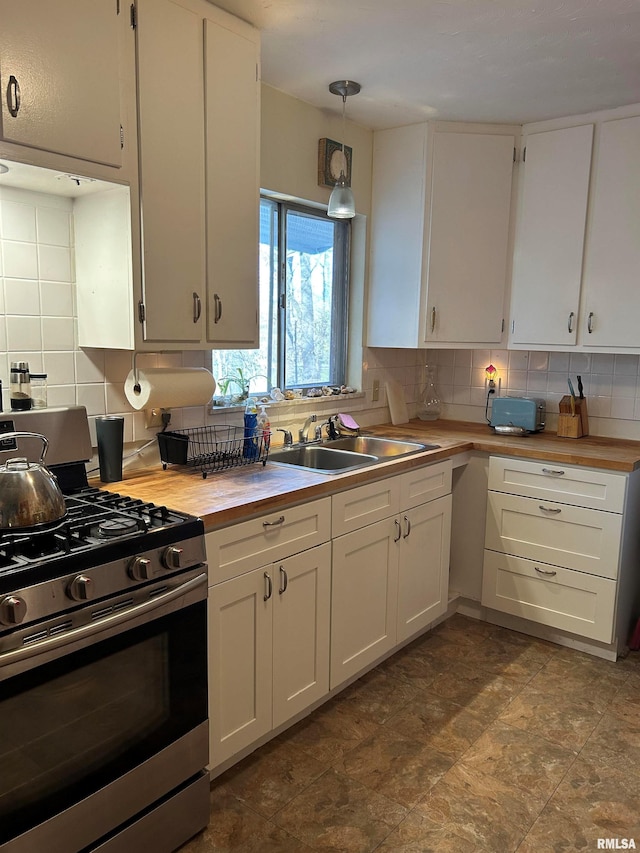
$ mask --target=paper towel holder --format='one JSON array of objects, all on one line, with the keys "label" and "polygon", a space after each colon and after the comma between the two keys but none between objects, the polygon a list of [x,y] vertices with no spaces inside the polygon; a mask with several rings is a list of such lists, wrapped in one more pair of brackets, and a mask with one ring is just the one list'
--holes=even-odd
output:
[{"label": "paper towel holder", "polygon": [[142,354],[137,351],[133,351],[132,368],[135,382],[133,389],[136,394],[140,394],[142,389],[138,379],[137,357],[141,354],[145,355],[172,354],[174,351],[166,351],[161,350],[157,351],[146,351]]}]

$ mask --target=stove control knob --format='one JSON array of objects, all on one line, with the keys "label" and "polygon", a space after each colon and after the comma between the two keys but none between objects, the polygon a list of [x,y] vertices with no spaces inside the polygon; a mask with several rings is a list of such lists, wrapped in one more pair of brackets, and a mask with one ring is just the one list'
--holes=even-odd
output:
[{"label": "stove control knob", "polygon": [[181,558],[183,553],[183,549],[175,546],[170,546],[165,551],[162,558],[164,566],[168,569],[177,569],[181,568]]},{"label": "stove control knob", "polygon": [[69,597],[76,601],[85,601],[93,599],[95,595],[94,581],[86,575],[78,575],[70,582],[67,588],[67,593]]},{"label": "stove control knob", "polygon": [[18,596],[10,595],[4,598],[0,603],[0,624],[7,626],[17,625],[22,622],[26,614],[27,608],[26,602]]},{"label": "stove control knob", "polygon": [[150,560],[140,556],[138,556],[133,558],[129,564],[128,569],[128,573],[131,578],[136,581],[142,581],[151,579],[153,576],[153,568]]}]

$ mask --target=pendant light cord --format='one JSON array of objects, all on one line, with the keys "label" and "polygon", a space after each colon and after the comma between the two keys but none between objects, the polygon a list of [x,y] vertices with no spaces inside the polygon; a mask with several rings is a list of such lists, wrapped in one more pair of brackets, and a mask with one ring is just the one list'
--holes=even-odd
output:
[{"label": "pendant light cord", "polygon": [[345,92],[342,97],[343,104],[342,107],[342,150],[341,171],[340,178],[344,177],[346,180],[345,166],[346,168],[345,143],[345,116],[347,96]]}]

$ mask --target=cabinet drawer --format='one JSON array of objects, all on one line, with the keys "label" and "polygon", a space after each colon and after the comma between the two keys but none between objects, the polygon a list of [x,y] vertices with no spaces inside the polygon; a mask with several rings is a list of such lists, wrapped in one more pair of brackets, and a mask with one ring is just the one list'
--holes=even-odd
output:
[{"label": "cabinet drawer", "polygon": [[622,519],[621,515],[530,498],[489,492],[486,523],[485,547],[492,550],[553,564],[599,576],[617,578]]},{"label": "cabinet drawer", "polygon": [[400,475],[400,508],[403,510],[412,508],[450,493],[452,486],[452,460],[448,460],[433,465],[420,467]]},{"label": "cabinet drawer", "polygon": [[627,479],[625,475],[554,463],[537,463],[500,457],[490,457],[488,489],[502,492],[560,502],[612,512],[623,512]]},{"label": "cabinet drawer", "polygon": [[334,538],[396,514],[400,511],[400,483],[401,477],[396,476],[377,482],[367,484],[332,496],[332,534]]},{"label": "cabinet drawer", "polygon": [[565,569],[554,565],[541,564],[514,556],[485,551],[483,572],[482,605],[497,610],[605,643],[612,642],[616,593],[615,581]]},{"label": "cabinet drawer", "polygon": [[329,497],[308,504],[286,509],[207,534],[206,543],[210,585],[219,583],[274,561],[280,560],[330,540],[331,508]]}]

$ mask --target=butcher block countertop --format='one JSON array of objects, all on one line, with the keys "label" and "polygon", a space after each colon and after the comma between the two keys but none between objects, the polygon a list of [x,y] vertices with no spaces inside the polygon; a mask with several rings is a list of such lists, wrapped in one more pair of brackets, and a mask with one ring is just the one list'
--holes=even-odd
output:
[{"label": "butcher block countertop", "polygon": [[401,473],[419,464],[429,464],[474,450],[529,459],[599,468],[628,473],[640,467],[640,442],[596,437],[576,439],[559,438],[553,433],[545,432],[524,437],[497,435],[486,425],[445,420],[430,422],[413,420],[405,424],[393,426],[389,424],[363,429],[364,433],[439,444],[439,449],[381,463],[343,474],[324,474],[271,463],[257,463],[223,472],[210,474],[205,480],[199,471],[170,466],[164,471],[161,466],[126,472],[123,484],[113,483],[104,486],[110,491],[120,491],[132,497],[160,504],[201,517],[208,531],[290,506],[325,496],[384,477]]}]

